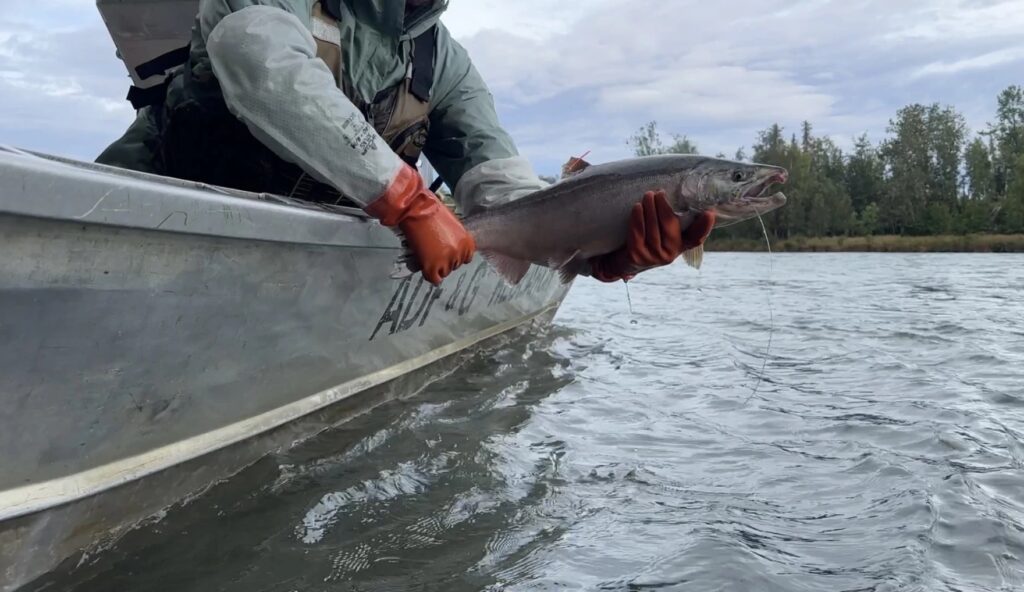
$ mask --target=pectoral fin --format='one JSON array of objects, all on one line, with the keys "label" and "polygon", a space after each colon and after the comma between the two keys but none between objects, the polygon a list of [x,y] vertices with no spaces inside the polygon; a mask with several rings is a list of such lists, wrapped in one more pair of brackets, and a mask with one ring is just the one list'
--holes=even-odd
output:
[{"label": "pectoral fin", "polygon": [[549,259],[548,263],[548,267],[555,269],[559,272],[560,279],[563,284],[567,284],[573,281],[587,263],[585,259],[579,257],[581,251],[577,250],[566,256],[557,257]]},{"label": "pectoral fin", "polygon": [[[684,252],[682,256],[687,265],[696,269],[700,269],[703,260],[704,252],[703,244]],[[693,224],[697,216],[697,212],[691,210],[687,210],[682,212],[674,212],[679,220],[681,230],[684,232]]]},{"label": "pectoral fin", "polygon": [[496,272],[508,283],[513,286],[518,284],[527,273],[532,263],[491,251],[480,251],[480,253]]}]

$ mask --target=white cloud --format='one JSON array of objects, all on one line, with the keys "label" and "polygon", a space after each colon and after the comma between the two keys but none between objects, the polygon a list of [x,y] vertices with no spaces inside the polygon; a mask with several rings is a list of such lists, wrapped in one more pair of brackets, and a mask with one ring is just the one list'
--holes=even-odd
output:
[{"label": "white cloud", "polygon": [[[981,103],[992,106],[997,89],[1018,81],[1006,65],[1024,49],[1024,16],[1019,0],[896,2],[888,0],[837,1],[739,0],[717,3],[676,0],[616,0],[589,5],[564,28],[545,28],[521,22],[460,29],[459,22],[468,21],[469,3],[452,31],[464,42],[498,99],[503,116],[514,130],[549,129],[576,136],[554,138],[548,143],[531,137],[519,138],[523,151],[548,170],[565,158],[565,146],[594,144],[595,130],[606,130],[601,146],[615,146],[614,157],[626,155],[624,138],[647,120],[657,119],[665,131],[688,134],[705,151],[733,152],[737,146],[751,144],[757,130],[775,121],[794,129],[804,119],[812,121],[819,132],[833,134],[842,146],[864,131],[878,140],[898,108],[908,103],[939,101],[962,106],[973,114]],[[959,78],[963,84],[930,85],[917,73],[929,68]],[[984,68],[989,76],[981,82],[966,77]],[[574,125],[557,125],[564,117],[571,117]],[[530,5],[566,5],[531,1]],[[972,62],[962,55],[981,56]]]},{"label": "white cloud", "polygon": [[519,36],[535,39],[543,39],[555,34],[566,32],[582,18],[607,5],[612,4],[612,0],[591,0],[571,2],[558,2],[550,0],[452,0],[444,17],[445,23],[452,31],[461,36],[470,36],[486,30],[515,31]]},{"label": "white cloud", "polygon": [[829,116],[835,99],[827,94],[817,91],[811,86],[796,83],[784,72],[765,70],[751,70],[741,66],[724,65],[720,66],[683,67],[657,73],[653,80],[610,86],[602,89],[598,103],[601,109],[612,111],[626,110],[646,113],[653,117],[738,123],[763,122],[766,113],[783,120],[804,119],[814,120]]},{"label": "white cloud", "polygon": [[[777,121],[794,131],[802,119],[812,120],[819,132],[833,134],[842,145],[863,131],[878,140],[898,108],[908,103],[937,101],[958,106],[976,126],[991,116],[997,91],[1012,83],[1024,83],[1020,66],[1024,58],[1024,13],[1021,0],[727,0],[717,3],[688,0],[452,0],[445,22],[470,52],[495,95],[502,118],[521,148],[543,171],[552,172],[568,155],[592,148],[595,162],[627,155],[627,136],[648,120],[657,119],[664,131],[688,134],[706,152],[728,152],[753,141],[757,130]],[[123,97],[129,83],[93,3],[81,0],[3,0],[0,6],[0,141],[90,159],[128,126],[133,114]]]},{"label": "white cloud", "polygon": [[887,38],[899,40],[931,40],[935,41],[985,39],[1004,36],[1019,36],[1024,27],[1024,11],[1019,0],[930,0],[929,2],[911,3],[914,7],[910,12],[915,18],[906,25],[888,33]]},{"label": "white cloud", "polygon": [[1024,47],[1016,47],[986,53],[973,57],[951,61],[932,62],[915,71],[912,76],[916,78],[933,75],[948,75],[973,70],[983,70],[1005,65],[1024,60]]},{"label": "white cloud", "polygon": [[[28,3],[17,0],[0,10],[0,142],[85,159],[92,159],[107,144],[121,134],[134,117],[134,112],[124,99],[129,82],[123,66],[114,57],[114,48],[93,6],[87,20],[80,1],[73,6],[70,0],[39,2],[34,11],[28,9]],[[77,12],[81,20],[75,24],[67,24],[62,18]],[[46,4],[54,11],[42,11],[38,4]],[[46,20],[50,14],[59,15],[53,20]]]}]

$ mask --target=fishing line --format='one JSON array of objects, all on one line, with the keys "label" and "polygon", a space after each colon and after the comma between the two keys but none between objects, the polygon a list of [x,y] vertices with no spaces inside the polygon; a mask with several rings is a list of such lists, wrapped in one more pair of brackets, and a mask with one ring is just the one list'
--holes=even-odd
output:
[{"label": "fishing line", "polygon": [[637,321],[633,318],[634,314],[629,289],[628,282],[624,281],[623,283],[625,287],[626,294],[628,307],[631,319],[631,324],[637,324]]},{"label": "fishing line", "polygon": [[762,229],[769,255],[769,287],[767,295],[767,299],[770,321],[769,335],[763,362],[761,370],[753,390],[744,403],[745,406],[756,394],[763,379],[770,354],[774,329],[774,315],[771,294],[771,280],[773,273],[773,254],[767,230],[760,213],[755,209],[756,214]]}]

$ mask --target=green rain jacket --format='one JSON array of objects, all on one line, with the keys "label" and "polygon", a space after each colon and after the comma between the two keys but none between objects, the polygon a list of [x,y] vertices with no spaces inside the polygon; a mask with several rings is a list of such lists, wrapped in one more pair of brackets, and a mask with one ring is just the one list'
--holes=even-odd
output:
[{"label": "green rain jacket", "polygon": [[[342,92],[325,62],[317,57],[313,13],[314,0],[200,0],[187,71],[173,79],[166,98],[167,109],[196,98],[186,80],[212,80],[216,95],[259,142],[282,160],[292,163],[363,206],[382,194],[404,163],[372,128],[356,104],[369,105],[384,91],[402,83],[411,67],[413,38],[437,25],[434,73],[429,112],[430,127],[423,153],[454,192],[455,201],[466,214],[520,196],[544,186],[499,123],[491,95],[464,48],[455,41],[439,19],[448,2],[437,0],[406,15],[405,0],[340,0],[338,26],[342,56]],[[156,106],[141,109],[129,130],[97,158],[99,162],[164,175],[158,153],[163,121]]]}]

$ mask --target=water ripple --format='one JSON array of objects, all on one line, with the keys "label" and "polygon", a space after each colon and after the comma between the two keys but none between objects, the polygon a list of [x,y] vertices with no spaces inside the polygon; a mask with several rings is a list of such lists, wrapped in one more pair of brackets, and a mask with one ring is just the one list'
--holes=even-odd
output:
[{"label": "water ripple", "polygon": [[[507,592],[540,590],[919,591],[946,590],[1003,591],[1024,589],[1024,335],[1024,257],[1009,255],[776,255],[771,278],[763,255],[713,253],[700,273],[679,266],[645,274],[630,284],[634,313],[629,314],[622,287],[582,282],[574,288],[553,329],[479,356],[408,403],[391,405],[255,466],[77,570],[49,578],[50,589],[191,591],[422,590]],[[774,325],[767,320],[768,292],[774,304]]]}]

